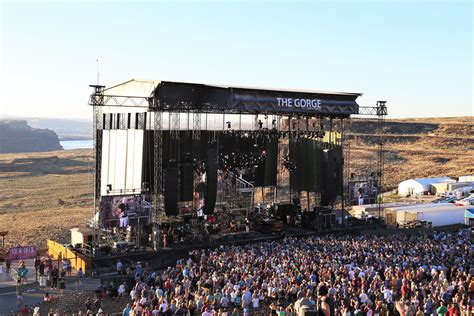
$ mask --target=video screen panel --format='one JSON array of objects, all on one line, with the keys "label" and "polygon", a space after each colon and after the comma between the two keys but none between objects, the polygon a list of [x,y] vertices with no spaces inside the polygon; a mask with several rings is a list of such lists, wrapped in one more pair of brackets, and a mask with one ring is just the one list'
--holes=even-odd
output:
[{"label": "video screen panel", "polygon": [[141,193],[142,187],[142,174],[143,154],[144,132],[143,130],[128,129],[130,130],[103,130],[102,141],[101,178],[101,188],[100,192],[102,196],[106,196]]}]

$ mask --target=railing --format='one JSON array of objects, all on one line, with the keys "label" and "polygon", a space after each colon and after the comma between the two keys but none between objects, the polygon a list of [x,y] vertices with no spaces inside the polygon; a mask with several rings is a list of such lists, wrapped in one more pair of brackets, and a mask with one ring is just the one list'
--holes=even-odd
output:
[{"label": "railing", "polygon": [[15,269],[11,267],[10,267],[9,271],[10,275],[15,282],[16,283],[18,284],[18,271]]},{"label": "railing", "polygon": [[236,180],[236,186],[238,191],[243,192],[254,192],[254,185],[241,177],[234,174],[233,175],[235,176]]},{"label": "railing", "polygon": [[70,259],[72,268],[77,269],[81,268],[84,273],[88,267],[90,267],[90,262],[88,262],[81,256],[75,251],[63,245],[52,240],[47,241],[48,250],[48,254],[52,256],[53,259]]}]

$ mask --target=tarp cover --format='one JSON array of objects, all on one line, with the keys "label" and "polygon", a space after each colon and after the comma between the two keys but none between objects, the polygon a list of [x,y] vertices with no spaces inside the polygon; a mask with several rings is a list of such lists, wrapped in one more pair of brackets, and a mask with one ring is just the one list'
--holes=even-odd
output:
[{"label": "tarp cover", "polygon": [[470,209],[466,209],[465,212],[465,218],[470,218],[474,219],[474,208],[468,208]]},{"label": "tarp cover", "polygon": [[341,116],[359,113],[359,107],[355,100],[361,94],[353,93],[324,93],[305,91],[283,91],[259,89],[210,86],[200,84],[169,82],[161,81],[155,91],[155,105],[160,109],[173,111],[186,110],[194,110],[231,113],[301,114],[306,115],[315,115],[319,114]]}]

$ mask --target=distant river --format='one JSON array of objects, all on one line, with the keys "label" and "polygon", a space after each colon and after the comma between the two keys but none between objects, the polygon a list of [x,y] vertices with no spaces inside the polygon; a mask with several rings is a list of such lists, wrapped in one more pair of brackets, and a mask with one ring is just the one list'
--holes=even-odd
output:
[{"label": "distant river", "polygon": [[93,140],[69,140],[65,141],[60,141],[61,146],[66,150],[78,149],[85,148],[93,148]]}]

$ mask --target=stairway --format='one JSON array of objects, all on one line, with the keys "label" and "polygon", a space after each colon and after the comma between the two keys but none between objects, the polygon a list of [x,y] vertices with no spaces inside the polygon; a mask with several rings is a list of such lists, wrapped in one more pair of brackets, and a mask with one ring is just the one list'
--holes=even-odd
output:
[{"label": "stairway", "polygon": [[[85,312],[85,303],[88,297],[94,303],[94,295],[90,293],[84,294],[73,292],[69,292],[61,297],[57,297],[54,301],[50,302],[41,302],[40,309],[41,315],[46,315],[50,310],[54,311],[58,310],[61,312],[65,312],[69,314],[73,313],[77,313],[81,310],[84,316]],[[109,298],[101,300],[101,307],[104,313],[109,314],[121,314],[126,305],[126,304],[130,302],[130,296],[126,296],[122,298]],[[97,312],[97,309],[94,309],[94,312]]]},{"label": "stairway", "polygon": [[[233,210],[245,212],[246,211],[251,211],[253,204],[254,186],[249,182],[245,180],[241,177],[231,172],[228,172],[228,176],[226,178],[225,183],[221,183],[218,189],[218,198],[215,206],[225,206],[229,210]],[[221,176],[220,178],[225,178]]]},{"label": "stairway", "polygon": [[[93,303],[95,299],[94,291],[101,285],[101,279],[97,278],[81,278],[81,284],[78,284],[79,278],[75,277],[67,277],[67,284],[64,296],[59,296],[59,290],[52,290],[48,292],[56,298],[51,302],[42,302],[40,306],[41,315],[45,314],[50,310],[56,311],[57,310],[69,313],[77,313],[80,309],[84,315],[85,309],[85,303],[88,297]],[[123,298],[109,298],[101,300],[102,306],[102,310],[106,313],[121,313],[123,309],[129,301],[129,297],[128,295]]]}]

